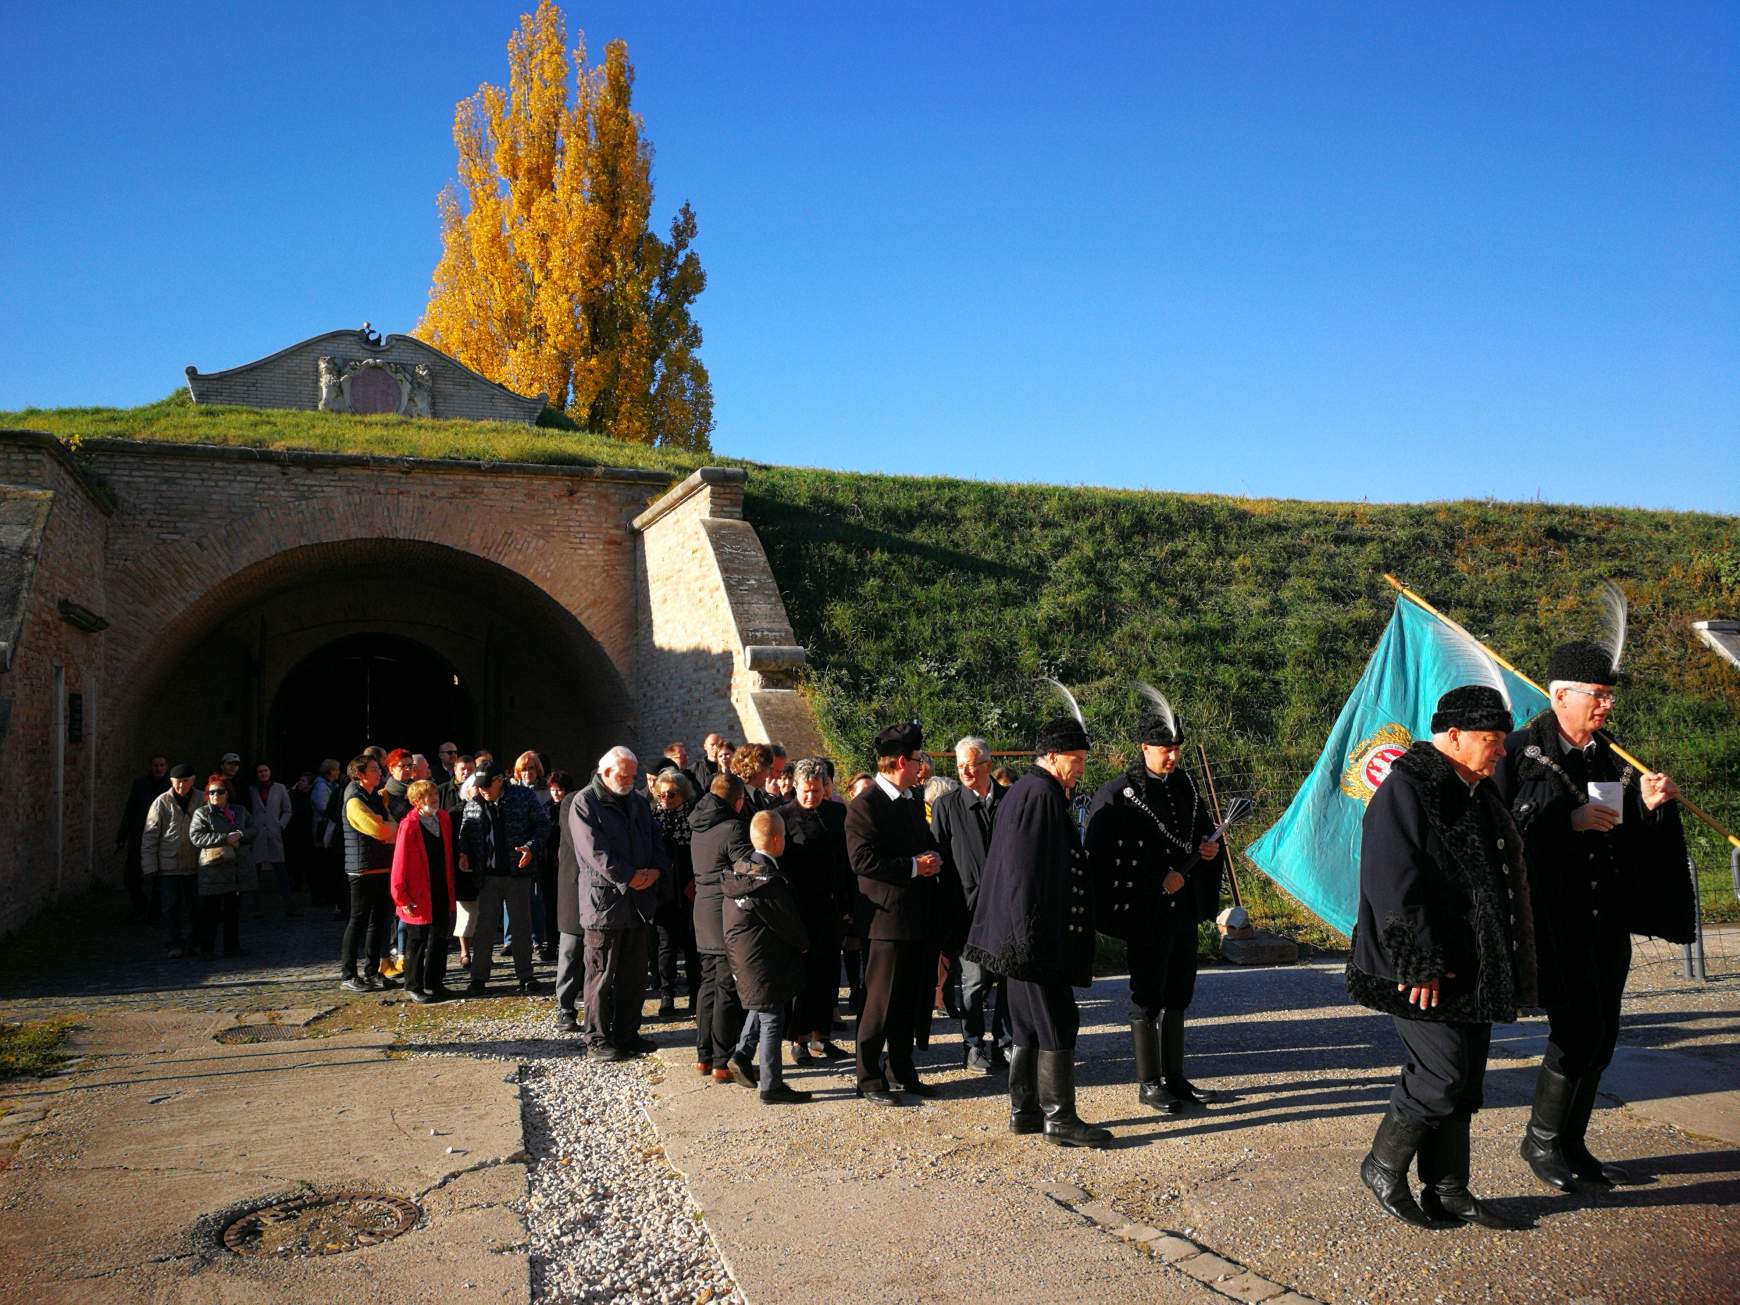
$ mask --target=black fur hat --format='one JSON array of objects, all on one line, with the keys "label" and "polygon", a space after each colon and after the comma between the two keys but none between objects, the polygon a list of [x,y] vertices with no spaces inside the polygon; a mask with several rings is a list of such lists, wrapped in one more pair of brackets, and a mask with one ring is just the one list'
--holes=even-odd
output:
[{"label": "black fur hat", "polygon": [[1437,733],[1453,728],[1464,731],[1500,731],[1508,733],[1513,727],[1511,712],[1500,693],[1487,685],[1463,685],[1441,695],[1431,722],[1432,733]]},{"label": "black fur hat", "polygon": [[1083,725],[1071,716],[1061,716],[1046,722],[1038,732],[1035,745],[1036,756],[1052,752],[1068,752],[1088,749],[1090,745]]},{"label": "black fur hat", "polygon": [[1183,722],[1174,715],[1170,717],[1158,711],[1150,710],[1144,712],[1139,721],[1139,742],[1144,745],[1177,746],[1184,742]]},{"label": "black fur hat", "polygon": [[875,741],[875,755],[879,758],[894,757],[913,754],[923,748],[922,728],[917,721],[910,721],[886,728],[877,735]]},{"label": "black fur hat", "polygon": [[1549,663],[1548,681],[1566,681],[1612,687],[1620,683],[1624,676],[1615,669],[1607,647],[1588,641],[1573,641],[1559,646],[1554,650]]}]

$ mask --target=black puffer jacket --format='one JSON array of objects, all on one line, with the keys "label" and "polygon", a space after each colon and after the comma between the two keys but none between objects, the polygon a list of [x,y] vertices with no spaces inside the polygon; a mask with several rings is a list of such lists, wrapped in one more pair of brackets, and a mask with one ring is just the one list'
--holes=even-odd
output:
[{"label": "black puffer jacket", "polygon": [[726,952],[741,1003],[746,1010],[769,1011],[780,1009],[800,991],[804,977],[803,956],[809,941],[791,886],[775,861],[757,852],[728,869],[722,876],[722,918]]},{"label": "black puffer jacket", "polygon": [[696,892],[693,905],[694,928],[697,950],[702,954],[725,955],[726,951],[721,912],[721,877],[736,862],[751,855],[747,816],[736,811],[721,798],[710,793],[701,798],[689,818],[691,833],[690,852]]}]

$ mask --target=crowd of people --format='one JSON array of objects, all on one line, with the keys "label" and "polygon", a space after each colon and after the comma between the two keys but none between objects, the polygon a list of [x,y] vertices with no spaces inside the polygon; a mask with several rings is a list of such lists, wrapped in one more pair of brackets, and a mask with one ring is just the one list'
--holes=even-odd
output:
[{"label": "crowd of people", "polygon": [[[1214,917],[1222,883],[1221,830],[1181,757],[1184,725],[1162,695],[1142,685],[1148,699],[1127,770],[1078,795],[1091,746],[1079,710],[1044,724],[1018,779],[973,735],[954,744],[955,777],[936,775],[917,722],[895,724],[875,737],[873,767],[838,782],[833,761],[709,734],[695,766],[681,741],[646,768],[628,747],[612,747],[580,778],[528,750],[511,765],[443,743],[434,766],[421,754],[370,747],[343,766],[331,759],[286,790],[262,763],[244,788],[234,752],[207,776],[158,756],[135,788],[118,841],[132,849],[131,889],[151,881],[170,956],[237,954],[242,905],[275,890],[293,915],[300,885],[345,916],[339,983],[352,992],[402,985],[418,1003],[486,993],[500,930],[519,993],[540,994],[533,954],[555,964],[553,1028],[609,1062],[653,1050],[641,1027],[649,984],[661,1017],[692,1016],[697,1074],[755,1089],[767,1105],[807,1102],[782,1069],[852,1059],[857,1095],[878,1107],[936,1094],[914,1063],[940,1012],[958,1023],[963,1068],[1008,1077],[1010,1130],[1066,1146],[1105,1147],[1112,1135],[1077,1114],[1074,1073],[1080,1016],[1073,990],[1091,983],[1097,936],[1124,943],[1137,1100],[1171,1116],[1215,1101],[1185,1075],[1186,1016],[1195,995],[1198,923]],[[1400,758],[1366,810],[1359,917],[1346,979],[1352,999],[1392,1016],[1408,1058],[1360,1175],[1386,1211],[1420,1227],[1508,1223],[1469,1192],[1469,1119],[1478,1110],[1492,1024],[1544,1007],[1551,1031],[1521,1152],[1539,1179],[1562,1191],[1625,1180],[1584,1141],[1597,1083],[1614,1050],[1633,930],[1677,936],[1684,851],[1672,779],[1628,767],[1602,731],[1620,675],[1599,644],[1568,644],[1553,654],[1550,709],[1515,731],[1501,685],[1467,684],[1443,696],[1426,738]],[[852,1052],[837,1046],[843,992],[856,1020]],[[1416,1202],[1406,1175],[1417,1158],[1424,1194]],[[452,950],[466,986],[448,986]]]}]

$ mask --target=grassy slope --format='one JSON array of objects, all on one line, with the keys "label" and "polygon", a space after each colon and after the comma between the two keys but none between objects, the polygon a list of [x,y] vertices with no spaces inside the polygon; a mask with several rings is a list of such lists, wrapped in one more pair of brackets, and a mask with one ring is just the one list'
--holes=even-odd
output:
[{"label": "grassy slope", "polygon": [[[1623,694],[1615,730],[1638,754],[1667,769],[1732,827],[1740,825],[1740,677],[1694,640],[1688,621],[1740,611],[1740,523],[1733,518],[1621,509],[1471,502],[1410,506],[1311,503],[872,476],[737,463],[752,468],[748,504],[814,668],[811,690],[830,741],[849,759],[888,718],[917,715],[938,745],[968,731],[986,734],[996,748],[1020,748],[1054,705],[1034,689],[1034,676],[1051,673],[1077,690],[1093,732],[1109,746],[1089,779],[1112,773],[1137,710],[1128,677],[1148,678],[1170,695],[1209,750],[1224,789],[1255,796],[1262,812],[1236,842],[1254,837],[1282,809],[1311,763],[1388,619],[1393,595],[1380,577],[1391,570],[1539,679],[1551,645],[1588,629],[1588,593],[1604,575],[1623,579],[1634,604],[1629,663],[1638,680]],[[195,407],[180,396],[141,409],[0,413],[0,423],[75,435],[116,435],[229,444],[658,468],[682,475],[703,460],[578,433],[461,423]],[[1710,915],[1735,915],[1725,848],[1690,822]],[[1293,914],[1272,890],[1263,890],[1259,908]]]}]

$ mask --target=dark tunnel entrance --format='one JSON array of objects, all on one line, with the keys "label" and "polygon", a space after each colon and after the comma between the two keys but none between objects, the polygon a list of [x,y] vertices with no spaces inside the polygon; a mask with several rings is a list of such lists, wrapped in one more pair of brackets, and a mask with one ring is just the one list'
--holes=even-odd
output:
[{"label": "dark tunnel entrance", "polygon": [[450,738],[468,747],[477,734],[477,712],[470,685],[440,653],[416,640],[390,633],[355,634],[334,640],[304,658],[286,676],[273,699],[267,723],[267,755],[294,759],[333,755],[343,764],[370,744],[408,747],[436,762],[439,743]]}]

